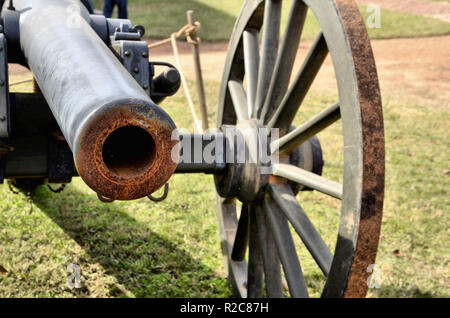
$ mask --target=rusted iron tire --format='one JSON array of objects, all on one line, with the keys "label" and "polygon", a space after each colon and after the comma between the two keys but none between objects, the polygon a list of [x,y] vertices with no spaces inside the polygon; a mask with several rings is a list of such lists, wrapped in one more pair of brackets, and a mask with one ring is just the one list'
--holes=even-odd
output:
[{"label": "rusted iron tire", "polygon": [[[325,283],[321,297],[365,297],[368,288],[369,266],[375,263],[382,217],[384,189],[384,132],[381,100],[376,68],[368,35],[356,4],[353,0],[292,0],[291,17],[287,20],[286,40],[278,39],[281,7],[281,0],[247,0],[233,31],[221,87],[217,123],[218,127],[261,125],[265,127],[280,129],[280,139],[272,144],[280,150],[282,164],[272,165],[273,173],[265,182],[260,180],[263,176],[248,178],[248,183],[258,183],[263,196],[248,196],[243,186],[235,183],[230,195],[224,194],[224,175],[216,177],[218,222],[226,269],[236,297],[283,297],[282,280],[286,279],[291,297],[308,297],[308,291],[289,228],[293,226],[325,275]],[[289,163],[288,153],[339,119],[342,125],[344,144],[343,184],[339,185],[323,178],[318,179]],[[335,250],[332,254],[300,206],[287,182],[295,181],[309,187],[313,180],[318,182],[311,188],[341,199],[341,214]],[[332,57],[340,100],[291,134],[289,128],[314,78],[329,52]],[[304,66],[290,85],[289,80],[307,10],[312,10],[322,30],[313,44]],[[243,202],[240,219],[236,210],[236,197]],[[232,173],[228,172],[227,177],[232,179]]]}]

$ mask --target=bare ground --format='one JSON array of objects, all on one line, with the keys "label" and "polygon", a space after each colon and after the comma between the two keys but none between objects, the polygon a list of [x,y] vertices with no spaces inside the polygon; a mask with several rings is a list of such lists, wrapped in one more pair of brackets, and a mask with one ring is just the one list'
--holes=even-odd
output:
[{"label": "bare ground", "polygon": [[[450,107],[450,35],[440,37],[434,37],[407,39],[377,40],[371,41],[378,69],[380,83],[383,95],[394,98],[401,97],[408,102],[414,102],[430,104],[440,107]],[[202,61],[202,67],[205,79],[210,80],[220,81],[222,74],[226,57],[227,43],[203,43],[201,47]],[[317,78],[314,86],[326,90],[335,89],[334,71],[329,57]],[[194,79],[194,72],[190,47],[184,43],[179,43],[181,62],[187,78]],[[151,59],[176,63],[169,45],[151,51]],[[304,43],[299,47],[298,60],[295,67],[298,68],[311,43]]]}]

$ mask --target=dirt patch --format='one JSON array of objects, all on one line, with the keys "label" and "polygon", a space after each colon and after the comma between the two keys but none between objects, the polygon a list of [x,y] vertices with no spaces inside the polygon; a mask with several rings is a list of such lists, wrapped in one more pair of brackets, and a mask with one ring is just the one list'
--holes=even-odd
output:
[{"label": "dirt patch", "polygon": [[24,74],[29,73],[29,70],[26,68],[18,64],[9,64],[9,73],[12,74]]},{"label": "dirt patch", "polygon": [[450,3],[446,2],[439,2],[416,0],[357,0],[358,3],[365,4],[376,4],[383,8],[403,12],[419,15],[431,17],[443,20],[450,23]]},{"label": "dirt patch", "polygon": [[[400,98],[408,102],[447,107],[450,100],[450,66],[448,62],[450,58],[450,35],[440,37],[434,37],[407,39],[377,40],[372,41],[383,97]],[[228,43],[203,43],[201,47],[202,61],[202,67],[205,79],[209,80],[220,81],[222,76]],[[334,72],[330,58],[328,57],[313,86],[323,91],[335,90],[336,86]],[[190,46],[184,43],[180,43],[179,48],[181,61],[187,78],[191,79],[195,78]],[[166,46],[151,51],[151,59],[176,64],[170,46]],[[301,43],[295,68],[298,69],[311,43]]]}]

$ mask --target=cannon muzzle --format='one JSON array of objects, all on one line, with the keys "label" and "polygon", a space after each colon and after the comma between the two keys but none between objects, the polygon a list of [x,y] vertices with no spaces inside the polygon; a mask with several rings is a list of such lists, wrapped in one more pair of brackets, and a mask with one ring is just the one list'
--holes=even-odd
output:
[{"label": "cannon muzzle", "polygon": [[157,106],[124,67],[110,49],[90,26],[91,16],[79,0],[15,0],[15,13],[20,15],[19,21],[20,47],[27,64],[35,76],[37,83],[73,153],[77,171],[87,185],[99,194],[110,199],[125,200],[137,199],[149,195],[167,182],[177,166],[177,158],[172,158],[173,149],[177,144],[177,139],[172,136],[175,125],[166,112]]}]

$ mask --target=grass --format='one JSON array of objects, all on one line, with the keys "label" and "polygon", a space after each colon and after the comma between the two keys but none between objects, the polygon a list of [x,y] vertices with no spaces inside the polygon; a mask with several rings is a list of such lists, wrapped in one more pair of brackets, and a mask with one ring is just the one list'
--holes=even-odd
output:
[{"label": "grass", "polygon": [[[29,198],[24,194],[14,195],[5,184],[0,189],[0,209],[2,216],[0,220],[0,263],[9,273],[0,276],[0,297],[230,297],[221,255],[215,215],[214,188],[212,177],[204,175],[176,175],[170,180],[170,197],[162,203],[153,203],[147,200],[101,204],[94,193],[77,178],[62,194],[54,194],[44,187],[38,188]],[[385,115],[387,160],[385,209],[379,253],[377,259],[381,274],[381,288],[369,290],[369,297],[450,297],[450,284],[448,239],[450,234],[449,168],[448,163],[450,144],[447,134],[450,118],[448,109],[432,107],[426,104],[412,104],[385,94],[384,111]],[[334,246],[339,216],[339,201],[315,193],[301,193],[298,198],[330,248]],[[326,163],[324,175],[339,181],[342,149],[339,124],[319,135],[324,151]],[[301,247],[299,252],[311,296],[319,296],[324,280],[318,268],[305,250]],[[178,126],[193,129],[192,121],[183,97],[180,93],[163,104]],[[296,120],[297,124],[337,99],[334,94],[314,89],[307,98],[304,111]],[[82,288],[72,290],[67,287],[67,266],[72,263],[80,266],[82,275]],[[210,121],[214,122],[218,82],[206,82]],[[29,84],[15,88],[22,91],[29,89]]]},{"label": "grass", "polygon": [[[244,0],[227,0],[225,6],[223,0],[176,0],[172,1],[162,0],[129,0],[129,8],[130,18],[134,23],[144,25],[147,31],[147,38],[166,38],[186,24],[186,11],[191,9],[195,11],[196,19],[202,23],[202,28],[199,36],[205,41],[228,41],[234,24],[243,4]],[[450,24],[436,19],[381,9],[381,29],[372,28],[368,30],[371,38],[378,39],[413,37],[450,34]],[[310,11],[303,36],[305,40],[312,40],[319,30],[318,24]],[[290,5],[283,5],[282,25],[285,25]],[[367,12],[367,7],[359,6],[365,22],[373,12]],[[103,0],[95,0],[94,2],[97,8],[102,8]]]}]

